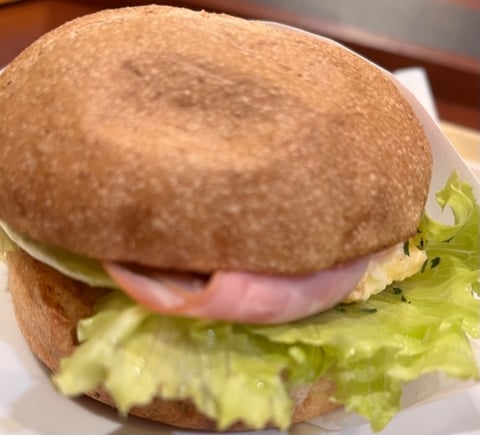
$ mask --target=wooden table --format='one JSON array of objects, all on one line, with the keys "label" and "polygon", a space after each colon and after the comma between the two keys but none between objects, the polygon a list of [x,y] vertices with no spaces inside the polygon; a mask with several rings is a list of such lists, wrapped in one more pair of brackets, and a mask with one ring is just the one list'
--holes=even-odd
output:
[{"label": "wooden table", "polygon": [[[309,30],[338,40],[384,67],[390,70],[408,66],[422,66],[427,70],[441,119],[480,131],[480,0],[404,0],[398,1],[370,0],[185,0],[184,1],[156,2],[225,12],[245,17],[279,21]],[[152,1],[80,1],[24,0],[0,5],[0,65],[7,63],[26,46],[42,34],[69,19],[103,8],[148,3]]]}]

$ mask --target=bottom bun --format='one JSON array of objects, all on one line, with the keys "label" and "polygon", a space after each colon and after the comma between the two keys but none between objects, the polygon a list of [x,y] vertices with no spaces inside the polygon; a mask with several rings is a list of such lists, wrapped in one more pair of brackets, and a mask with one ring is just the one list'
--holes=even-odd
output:
[{"label": "bottom bun", "polygon": [[[11,293],[16,317],[21,331],[33,353],[53,372],[58,371],[61,359],[71,354],[78,343],[76,339],[76,325],[79,320],[92,315],[94,303],[110,290],[93,288],[65,276],[50,267],[39,262],[20,250],[8,252],[7,261],[9,272],[9,289]],[[215,430],[216,422],[200,413],[190,401],[174,401],[157,398],[149,405],[131,408],[130,414],[178,427],[203,430]],[[294,401],[293,422],[300,422],[326,413],[340,406],[329,400],[335,389],[334,384],[325,378],[310,386],[298,388],[291,394]],[[100,387],[87,394],[92,398],[114,407],[111,397]],[[249,430],[240,422],[232,426],[229,430]]]}]

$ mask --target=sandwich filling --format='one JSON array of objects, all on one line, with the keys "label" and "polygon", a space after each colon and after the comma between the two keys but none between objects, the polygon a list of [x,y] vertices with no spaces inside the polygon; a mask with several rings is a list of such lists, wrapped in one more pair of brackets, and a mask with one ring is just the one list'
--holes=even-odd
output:
[{"label": "sandwich filling", "polygon": [[419,271],[427,258],[425,252],[414,245],[406,252],[402,243],[371,256],[349,261],[328,269],[307,275],[293,277],[266,275],[243,272],[217,272],[205,279],[193,274],[171,274],[155,270],[133,268],[114,263],[103,263],[106,271],[125,293],[140,304],[155,312],[184,316],[244,323],[269,324],[282,323],[305,318],[333,307],[343,301],[350,302],[367,299],[372,295],[383,290],[394,281],[401,281]]},{"label": "sandwich filling", "polygon": [[73,278],[91,285],[121,289],[136,302],[153,312],[181,316],[240,323],[263,324],[278,324],[305,318],[331,308],[342,302],[352,302],[366,299],[383,290],[394,281],[401,281],[419,271],[426,259],[425,251],[409,241],[407,251],[402,243],[376,254],[342,263],[331,268],[306,275],[288,277],[236,271],[217,271],[210,275],[174,272],[110,262],[100,262],[58,248],[42,244],[25,235],[17,233],[0,221],[1,226],[12,241],[32,256]]}]

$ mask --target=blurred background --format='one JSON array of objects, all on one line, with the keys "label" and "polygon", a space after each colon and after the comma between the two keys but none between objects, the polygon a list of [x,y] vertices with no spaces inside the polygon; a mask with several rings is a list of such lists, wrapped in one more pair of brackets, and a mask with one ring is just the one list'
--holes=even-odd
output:
[{"label": "blurred background", "polygon": [[[407,67],[421,67],[426,73],[431,88],[435,106],[444,129],[451,138],[471,160],[480,160],[480,0],[255,0],[186,0],[182,1],[163,1],[157,3],[228,13],[246,18],[276,21],[302,28],[339,41],[383,67],[391,71]],[[0,66],[6,65],[24,48],[44,33],[72,18],[106,8],[153,3],[150,1],[112,1],[71,0],[61,1],[39,0],[0,1]]]}]

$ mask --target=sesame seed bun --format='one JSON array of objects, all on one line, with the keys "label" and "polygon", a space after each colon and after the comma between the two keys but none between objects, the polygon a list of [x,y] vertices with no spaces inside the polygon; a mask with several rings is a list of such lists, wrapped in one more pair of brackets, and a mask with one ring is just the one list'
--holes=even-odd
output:
[{"label": "sesame seed bun", "polygon": [[75,20],[42,37],[19,56],[0,77],[0,219],[37,240],[103,260],[131,262],[166,269],[208,272],[215,270],[241,270],[268,273],[306,273],[379,250],[405,239],[415,232],[427,196],[432,160],[427,139],[411,108],[387,75],[342,47],[307,36],[232,17],[160,6],[150,6],[105,11]]}]

